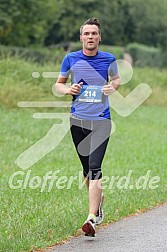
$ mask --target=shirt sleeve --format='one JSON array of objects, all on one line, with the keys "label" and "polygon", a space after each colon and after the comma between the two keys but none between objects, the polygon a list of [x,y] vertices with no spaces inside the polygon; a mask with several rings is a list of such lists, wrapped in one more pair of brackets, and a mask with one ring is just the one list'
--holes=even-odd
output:
[{"label": "shirt sleeve", "polygon": [[110,60],[110,61],[111,62],[108,70],[108,74],[111,78],[112,77],[118,74],[118,68],[116,60],[116,58],[114,55]]},{"label": "shirt sleeve", "polygon": [[70,65],[68,55],[66,55],[63,60],[62,63],[60,71],[60,73],[63,77],[67,77],[68,78],[70,71]]}]

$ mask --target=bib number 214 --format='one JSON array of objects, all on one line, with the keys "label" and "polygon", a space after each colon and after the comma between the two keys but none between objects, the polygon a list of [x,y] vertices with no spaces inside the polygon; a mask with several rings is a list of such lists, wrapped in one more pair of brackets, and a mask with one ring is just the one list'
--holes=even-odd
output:
[{"label": "bib number 214", "polygon": [[93,85],[89,85],[85,86],[83,85],[81,89],[81,93],[78,98],[78,101],[85,102],[95,102],[95,103],[103,101],[102,100],[102,95],[101,86]]},{"label": "bib number 214", "polygon": [[92,91],[92,90],[89,91],[85,90],[84,95],[86,97],[91,97],[89,98],[93,97],[96,97],[96,91]]}]

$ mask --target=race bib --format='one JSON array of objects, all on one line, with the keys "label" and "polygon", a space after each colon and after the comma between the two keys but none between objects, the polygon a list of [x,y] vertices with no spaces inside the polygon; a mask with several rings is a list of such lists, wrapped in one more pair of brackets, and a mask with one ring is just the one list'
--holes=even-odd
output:
[{"label": "race bib", "polygon": [[101,86],[89,85],[82,85],[81,91],[79,96],[78,96],[77,100],[83,102],[96,102],[94,103],[102,102],[102,90],[101,92],[102,87]]}]

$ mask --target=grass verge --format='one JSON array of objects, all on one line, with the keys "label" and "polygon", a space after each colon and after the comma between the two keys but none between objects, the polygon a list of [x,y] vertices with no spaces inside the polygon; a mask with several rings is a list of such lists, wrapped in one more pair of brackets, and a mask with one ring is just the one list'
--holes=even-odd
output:
[{"label": "grass verge", "polygon": [[[43,248],[65,239],[75,234],[82,224],[87,216],[88,200],[86,189],[79,189],[79,171],[82,170],[71,140],[70,133],[67,134],[57,148],[48,154],[42,159],[27,170],[22,170],[16,165],[15,161],[19,154],[28,148],[46,134],[55,122],[54,120],[36,120],[32,118],[33,109],[15,109],[9,110],[0,108],[1,122],[0,126],[1,158],[1,167],[0,176],[1,184],[0,191],[1,209],[0,207],[1,222],[0,237],[1,243],[0,251],[9,251],[14,252],[34,250],[38,248]],[[142,209],[148,209],[167,200],[167,177],[166,166],[167,162],[166,153],[166,107],[156,106],[141,106],[134,112],[129,117],[123,118],[119,116],[113,111],[112,116],[116,126],[116,130],[111,138],[103,164],[103,177],[108,176],[109,180],[104,181],[105,190],[104,188],[105,200],[104,209],[106,217],[104,223],[109,223],[119,219]],[[59,170],[58,177],[54,182],[52,189],[48,192],[49,183],[46,185],[45,190],[41,193],[42,179],[48,171],[54,172]],[[9,188],[9,179],[14,172],[23,172],[17,175],[13,181],[14,185],[21,188],[13,189]],[[151,190],[149,182],[154,177],[159,177],[160,181],[154,183],[155,188]],[[68,182],[71,176],[76,176],[76,179],[71,184],[71,188],[67,190]],[[123,176],[127,176],[131,172],[130,180],[126,187],[125,179],[120,180]],[[36,176],[41,177],[41,182],[36,189],[35,187],[37,180],[32,180]],[[139,181],[140,176],[147,176],[147,182],[144,190],[144,178]],[[66,176],[67,182],[58,180],[61,176]],[[59,186],[65,187],[58,190]]]}]

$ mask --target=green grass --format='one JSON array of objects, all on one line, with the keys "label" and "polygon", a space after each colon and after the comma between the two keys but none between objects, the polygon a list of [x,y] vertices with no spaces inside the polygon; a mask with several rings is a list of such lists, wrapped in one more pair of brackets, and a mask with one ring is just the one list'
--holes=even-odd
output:
[{"label": "green grass", "polygon": [[[66,188],[62,189],[58,189],[55,182],[51,191],[47,193],[47,188],[42,192],[40,192],[40,187],[36,189],[31,189],[28,185],[26,189],[11,189],[8,184],[9,179],[12,174],[17,171],[28,172],[22,170],[16,165],[15,161],[19,154],[21,153],[47,133],[55,121],[53,120],[37,120],[32,118],[33,109],[23,109],[19,108],[10,110],[2,107],[0,110],[1,121],[0,128],[1,135],[0,136],[1,147],[0,152],[1,158],[0,183],[0,200],[1,204],[0,213],[1,218],[0,222],[0,251],[7,252],[29,251],[31,249],[43,248],[70,237],[71,235],[75,235],[87,216],[88,204],[88,200],[86,188],[78,189],[78,179],[73,183],[70,190]],[[104,210],[106,215],[104,223],[109,223],[119,219],[142,209],[149,209],[160,203],[167,201],[167,174],[166,167],[167,163],[166,152],[166,125],[167,121],[166,116],[166,107],[158,106],[141,106],[128,117],[124,118],[119,116],[114,112],[112,112],[114,121],[117,127],[115,132],[111,138],[103,164],[103,176],[120,176],[128,175],[129,170],[132,170],[130,185],[134,185],[134,189],[121,190],[117,188],[117,180],[109,190],[109,186],[104,190],[105,196]],[[27,170],[31,170],[30,179],[36,176],[43,177],[49,171],[61,170],[58,176],[78,176],[78,172],[82,170],[77,156],[72,143],[69,132],[55,149]],[[150,178],[154,176],[159,176],[160,180],[156,189],[152,190],[147,186],[146,189],[136,189],[135,185],[138,178],[145,175],[149,169],[151,171]],[[25,179],[25,176],[19,175],[17,179]]]},{"label": "green grass", "polygon": [[[72,143],[70,133],[66,135],[58,147],[44,157],[26,171],[21,170],[14,161],[25,150],[46,135],[49,130],[56,121],[52,119],[35,120],[32,116],[33,112],[64,112],[69,113],[69,109],[47,108],[29,109],[31,108],[17,108],[17,101],[49,101],[70,99],[70,97],[59,98],[53,95],[52,90],[54,79],[45,79],[40,76],[38,79],[33,79],[31,75],[33,71],[41,73],[48,71],[59,71],[59,65],[39,65],[30,61],[25,61],[21,58],[10,58],[0,60],[0,101],[1,105],[0,112],[1,121],[0,126],[0,141],[1,145],[0,152],[1,161],[0,178],[0,200],[1,204],[0,213],[0,252],[16,252],[33,250],[51,245],[75,235],[87,216],[88,200],[86,188],[78,189],[78,179],[73,182],[69,191],[65,182],[65,189],[58,189],[55,179],[52,190],[48,192],[48,185],[42,193],[41,188],[31,189],[31,182],[34,176],[38,176],[42,180],[47,172],[59,170],[58,177],[65,176],[70,180],[70,176],[77,176],[82,169]],[[116,124],[116,131],[111,138],[103,164],[103,176],[118,177],[109,189],[109,182],[104,190],[105,196],[104,208],[106,216],[105,223],[109,223],[140,210],[152,208],[159,203],[167,201],[167,187],[166,183],[167,177],[166,167],[167,163],[166,152],[166,120],[167,91],[166,87],[167,79],[166,70],[146,68],[142,69],[134,68],[133,80],[119,89],[124,96],[141,83],[148,83],[154,91],[151,97],[141,106],[128,117],[122,118],[113,111],[113,119]],[[150,170],[149,182],[153,176],[160,176],[157,189],[151,190],[147,185],[146,189],[136,189],[136,183],[141,176],[145,176]],[[18,179],[26,184],[26,174],[31,171],[26,188],[10,189],[9,184],[9,179],[12,174],[19,171],[24,172],[24,175],[17,175],[14,181],[15,185]],[[133,172],[127,190],[118,188],[119,178],[126,176],[131,169]],[[130,189],[129,185],[133,185],[134,189]]]}]

